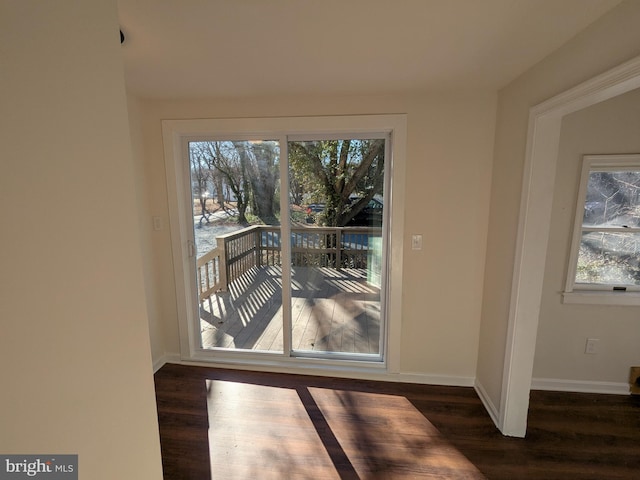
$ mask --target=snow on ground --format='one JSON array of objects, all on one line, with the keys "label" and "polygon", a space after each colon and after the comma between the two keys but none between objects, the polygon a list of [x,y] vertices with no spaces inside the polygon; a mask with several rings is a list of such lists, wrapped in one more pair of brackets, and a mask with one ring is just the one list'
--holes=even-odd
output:
[{"label": "snow on ground", "polygon": [[205,221],[200,222],[201,216],[194,216],[194,234],[197,253],[198,258],[204,255],[213,249],[217,247],[216,237],[246,228],[236,223],[232,223],[228,221],[229,215],[224,212],[216,212],[210,219],[210,224]]}]

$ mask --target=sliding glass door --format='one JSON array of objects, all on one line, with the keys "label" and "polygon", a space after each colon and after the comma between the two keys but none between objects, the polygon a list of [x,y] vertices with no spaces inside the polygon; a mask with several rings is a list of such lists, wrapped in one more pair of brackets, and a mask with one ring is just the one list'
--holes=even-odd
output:
[{"label": "sliding glass door", "polygon": [[272,140],[218,140],[189,142],[189,152],[193,206],[193,226],[195,243],[201,344],[204,349],[227,349],[283,353],[282,256],[280,250],[281,241],[280,220],[280,143]]},{"label": "sliding glass door", "polygon": [[188,141],[189,183],[189,213],[197,294],[197,333],[201,350],[208,351],[345,359],[381,360],[386,332],[384,322],[387,208],[388,156],[389,141],[387,135],[371,135],[246,137],[230,135]]},{"label": "sliding glass door", "polygon": [[385,140],[380,138],[366,139],[349,137],[337,139],[295,140],[288,143],[289,159],[288,177],[290,188],[291,261],[292,273],[292,350],[300,354],[378,355],[381,350],[381,292],[384,210],[385,161]]}]

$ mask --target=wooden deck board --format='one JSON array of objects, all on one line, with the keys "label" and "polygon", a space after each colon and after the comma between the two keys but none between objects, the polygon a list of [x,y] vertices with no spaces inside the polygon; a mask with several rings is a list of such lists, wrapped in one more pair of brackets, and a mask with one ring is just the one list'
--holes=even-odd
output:
[{"label": "wooden deck board", "polygon": [[[324,351],[354,353],[379,353],[380,291],[366,282],[366,272],[352,269],[337,270],[329,268],[304,268],[296,267],[292,282],[292,345],[294,349],[305,351]],[[204,348],[224,348],[283,352],[282,303],[282,291],[279,267],[264,267],[253,269],[231,285],[229,292],[217,292],[201,304],[201,323],[202,343]]]}]

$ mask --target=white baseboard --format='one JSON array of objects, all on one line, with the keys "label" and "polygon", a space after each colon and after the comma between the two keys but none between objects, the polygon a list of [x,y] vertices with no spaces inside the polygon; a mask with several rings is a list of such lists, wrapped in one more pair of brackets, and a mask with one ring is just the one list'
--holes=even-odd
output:
[{"label": "white baseboard", "polygon": [[557,391],[564,392],[587,393],[613,394],[620,395],[629,395],[630,392],[628,383],[589,381],[581,381],[561,379],[537,378],[532,378],[531,390]]},{"label": "white baseboard", "polygon": [[487,393],[485,389],[480,382],[476,379],[475,383],[474,388],[484,406],[488,413],[494,424],[498,430],[502,430],[500,426],[499,418],[499,411]]},{"label": "white baseboard", "polygon": [[429,385],[447,386],[474,387],[475,377],[454,376],[416,373],[388,373],[383,371],[375,372],[350,371],[343,369],[333,370],[329,369],[295,368],[270,365],[253,364],[249,365],[241,365],[237,363],[223,363],[200,361],[190,361],[182,360],[179,354],[165,354],[154,362],[154,374],[167,363],[231,369],[261,371],[278,373],[329,376],[379,381],[402,382]]},{"label": "white baseboard", "polygon": [[[588,393],[610,394],[623,395],[629,395],[629,385],[625,383],[585,381],[566,380],[562,379],[534,378],[531,385],[532,390],[556,391],[563,392]],[[480,382],[476,379],[474,387],[481,401],[497,428],[501,431],[499,410],[495,405]]]},{"label": "white baseboard", "polygon": [[159,358],[154,360],[153,365],[153,372],[154,374],[167,363],[180,363],[180,358],[179,354],[166,353]]},{"label": "white baseboard", "polygon": [[392,381],[430,385],[445,386],[474,387],[475,377],[454,376],[429,374],[413,373],[403,373],[402,372],[395,374],[389,374],[385,375],[392,378]]}]

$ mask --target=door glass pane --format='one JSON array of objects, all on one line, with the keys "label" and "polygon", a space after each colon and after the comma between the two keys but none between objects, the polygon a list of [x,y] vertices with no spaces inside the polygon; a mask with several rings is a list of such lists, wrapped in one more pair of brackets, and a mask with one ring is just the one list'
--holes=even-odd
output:
[{"label": "door glass pane", "polygon": [[382,230],[385,204],[384,190],[385,180],[385,140],[348,138],[339,140],[301,141],[289,141],[289,177],[292,265],[292,350],[300,352],[322,352],[379,355],[381,351],[382,313],[381,301],[383,244]]},{"label": "door glass pane", "polygon": [[197,283],[199,287],[201,344],[203,348],[216,348],[283,352],[281,259],[280,250],[280,213],[279,142],[270,140],[240,141],[221,141],[189,142],[189,152],[193,201],[193,220],[196,257]]}]

